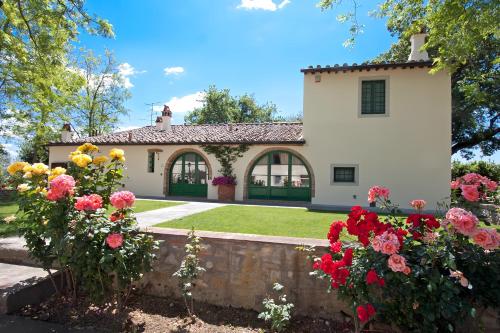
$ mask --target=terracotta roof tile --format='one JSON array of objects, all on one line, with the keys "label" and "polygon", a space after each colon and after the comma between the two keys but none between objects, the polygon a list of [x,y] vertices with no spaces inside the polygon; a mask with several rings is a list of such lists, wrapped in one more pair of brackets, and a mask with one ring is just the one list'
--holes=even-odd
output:
[{"label": "terracotta roof tile", "polygon": [[48,145],[67,145],[80,144],[86,142],[90,142],[96,144],[106,145],[119,144],[123,145],[154,144],[167,144],[171,145],[178,144],[237,144],[241,143],[256,144],[272,144],[287,143],[304,144],[302,123],[289,123],[252,123],[201,125],[172,125],[171,130],[162,130],[158,129],[154,126],[148,126],[136,129],[91,137],[74,139],[68,142],[53,142]]},{"label": "terracotta roof tile", "polygon": [[311,73],[313,74],[319,72],[317,73],[328,72],[326,73],[334,72],[332,73],[352,71],[351,72],[358,70],[358,71],[367,70],[367,71],[385,69],[383,70],[398,68],[412,68],[416,67],[420,68],[425,67],[433,67],[433,61],[409,61],[407,62],[383,62],[373,63],[375,62],[358,64],[355,63],[351,65],[345,63],[342,65],[336,64],[332,66],[328,65],[324,66],[317,65],[316,67],[310,66],[301,70],[304,74]]}]

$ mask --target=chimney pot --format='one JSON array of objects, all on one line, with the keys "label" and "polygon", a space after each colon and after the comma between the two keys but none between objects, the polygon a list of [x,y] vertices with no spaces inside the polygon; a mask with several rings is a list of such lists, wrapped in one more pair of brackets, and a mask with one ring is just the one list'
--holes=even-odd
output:
[{"label": "chimney pot", "polygon": [[423,50],[422,47],[425,43],[425,39],[427,35],[426,33],[419,33],[411,36],[410,40],[411,42],[411,52],[409,56],[408,61],[427,61],[429,60],[429,56],[426,50]]},{"label": "chimney pot", "polygon": [[72,135],[71,128],[70,124],[67,123],[63,125],[61,133],[61,141],[64,142],[68,142],[72,140]]},{"label": "chimney pot", "polygon": [[162,112],[161,120],[159,123],[157,120],[157,128],[161,129],[162,130],[171,130],[171,121],[172,113],[169,107],[170,106],[164,105],[164,108]]},{"label": "chimney pot", "polygon": [[128,141],[132,141],[133,139],[133,135],[132,131],[129,131],[128,134]]}]

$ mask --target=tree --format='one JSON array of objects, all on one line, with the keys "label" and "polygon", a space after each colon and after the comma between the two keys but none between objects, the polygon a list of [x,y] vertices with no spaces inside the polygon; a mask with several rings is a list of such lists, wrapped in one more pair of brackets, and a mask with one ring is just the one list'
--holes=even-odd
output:
[{"label": "tree", "polygon": [[6,182],[7,178],[6,168],[10,163],[11,158],[9,153],[1,143],[0,146],[0,190],[2,186],[5,182]]},{"label": "tree", "polygon": [[106,50],[104,58],[94,56],[93,51],[88,51],[83,53],[81,61],[78,65],[78,70],[84,78],[85,82],[78,97],[76,105],[71,106],[72,124],[80,136],[92,136],[102,134],[111,131],[118,121],[120,115],[124,115],[128,114],[128,110],[124,107],[124,102],[131,96],[129,91],[125,86],[123,76],[119,74],[119,70],[113,54]]},{"label": "tree", "polygon": [[270,102],[260,105],[257,103],[253,95],[245,94],[241,96],[231,96],[229,89],[218,90],[215,86],[211,86],[206,90],[202,101],[203,106],[188,113],[185,117],[185,122],[189,124],[208,124],[231,123],[257,123],[279,121],[284,118],[279,117],[276,105]]},{"label": "tree", "polygon": [[[392,35],[399,38],[399,42],[395,43],[388,52],[377,57],[374,61],[406,61],[410,50],[409,36],[414,33],[425,29],[428,34],[428,38],[424,48],[429,52],[435,63],[433,71],[448,70],[452,76],[452,154],[460,152],[466,158],[473,157],[473,149],[480,149],[483,155],[490,156],[500,147],[500,124],[499,79],[498,52],[500,45],[498,40],[499,10],[498,1],[484,0],[459,0],[437,1],[407,0],[383,0],[376,14],[387,19],[387,26]],[[350,0],[354,9],[344,16],[351,22],[351,39],[360,31],[352,28],[358,24],[356,16],[357,0]],[[323,9],[328,9],[342,2],[342,0],[323,0],[318,5]]]},{"label": "tree", "polygon": [[34,155],[39,159],[44,155],[44,145],[59,131],[61,124],[70,118],[64,111],[74,102],[74,97],[83,83],[83,78],[70,68],[68,57],[72,49],[71,43],[77,40],[78,35],[83,31],[108,37],[113,36],[112,27],[108,22],[97,17],[89,15],[84,8],[85,0],[13,0],[0,3],[0,115],[3,125],[8,117],[11,121],[11,130],[25,138],[30,138]]}]

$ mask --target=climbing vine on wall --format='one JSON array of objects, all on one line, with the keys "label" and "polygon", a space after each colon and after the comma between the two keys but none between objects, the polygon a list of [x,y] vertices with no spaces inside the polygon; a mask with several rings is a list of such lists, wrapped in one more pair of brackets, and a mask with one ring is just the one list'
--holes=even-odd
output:
[{"label": "climbing vine on wall", "polygon": [[218,170],[223,176],[228,177],[237,178],[234,174],[233,164],[238,158],[242,157],[245,152],[249,150],[249,145],[245,144],[238,145],[206,145],[202,146],[204,151],[209,154],[213,154],[219,162],[222,168]]}]

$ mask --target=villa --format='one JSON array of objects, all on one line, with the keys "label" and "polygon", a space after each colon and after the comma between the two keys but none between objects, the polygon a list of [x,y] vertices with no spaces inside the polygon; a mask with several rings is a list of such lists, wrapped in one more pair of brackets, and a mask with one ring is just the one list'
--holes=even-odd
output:
[{"label": "villa", "polygon": [[237,178],[236,201],[264,200],[309,202],[313,208],[342,208],[357,205],[367,206],[367,192],[372,185],[381,185],[390,188],[397,204],[406,209],[412,199],[425,199],[431,209],[449,196],[451,148],[451,77],[447,72],[428,73],[433,65],[425,51],[419,51],[426,35],[420,34],[412,36],[412,51],[407,62],[352,65],[318,66],[304,69],[303,123],[218,124],[214,125],[171,125],[172,112],[166,105],[155,126],[147,126],[137,129],[85,138],[73,138],[68,126],[63,129],[61,141],[50,143],[49,148],[50,165],[67,163],[68,155],[81,143],[90,142],[100,146],[104,153],[117,146],[126,152],[126,167],[125,188],[140,196],[161,197],[193,197],[217,200],[217,187],[211,184],[211,179],[219,174],[220,165],[214,156],[206,153],[201,146],[208,144],[234,145],[249,144],[249,150],[233,164]]}]

